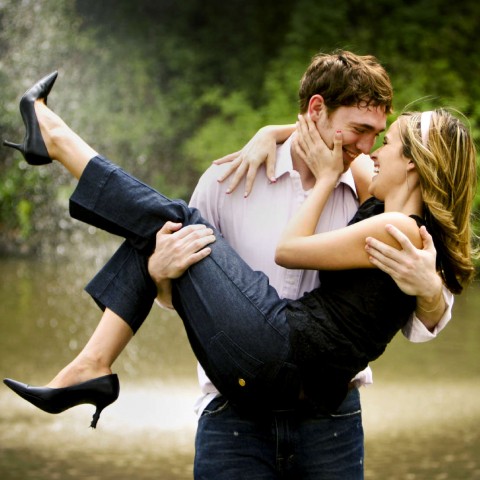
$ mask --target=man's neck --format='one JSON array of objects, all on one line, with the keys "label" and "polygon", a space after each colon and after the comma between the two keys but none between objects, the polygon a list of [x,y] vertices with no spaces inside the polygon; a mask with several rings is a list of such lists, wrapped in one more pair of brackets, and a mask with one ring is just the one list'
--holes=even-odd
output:
[{"label": "man's neck", "polygon": [[306,164],[294,151],[292,146],[290,147],[291,151],[292,163],[293,169],[299,173],[302,184],[303,189],[306,191],[310,190],[315,184],[315,178],[314,176]]}]

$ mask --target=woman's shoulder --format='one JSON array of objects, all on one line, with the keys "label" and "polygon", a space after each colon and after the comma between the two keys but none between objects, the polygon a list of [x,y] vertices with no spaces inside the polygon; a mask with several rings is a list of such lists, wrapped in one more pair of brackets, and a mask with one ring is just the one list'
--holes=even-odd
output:
[{"label": "woman's shoulder", "polygon": [[411,242],[418,248],[422,248],[423,245],[416,216],[410,216],[400,212],[384,212],[370,218],[371,224],[384,231],[387,224],[395,227],[408,237]]}]

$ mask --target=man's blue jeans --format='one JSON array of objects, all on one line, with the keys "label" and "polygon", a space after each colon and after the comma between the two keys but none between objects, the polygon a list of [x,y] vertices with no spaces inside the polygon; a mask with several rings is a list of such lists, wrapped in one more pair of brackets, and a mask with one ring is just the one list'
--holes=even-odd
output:
[{"label": "man's blue jeans", "polygon": [[260,415],[248,414],[231,405],[224,397],[219,397],[212,401],[199,419],[196,440],[196,452],[194,470],[194,480],[284,480],[363,480],[364,442],[359,392],[357,388],[353,388],[335,415],[326,415],[306,408]]}]

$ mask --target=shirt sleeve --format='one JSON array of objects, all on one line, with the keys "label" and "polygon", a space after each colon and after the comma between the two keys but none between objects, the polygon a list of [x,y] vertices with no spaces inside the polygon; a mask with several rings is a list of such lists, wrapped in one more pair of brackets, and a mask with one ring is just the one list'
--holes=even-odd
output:
[{"label": "shirt sleeve", "polygon": [[212,166],[207,169],[201,177],[192,195],[190,202],[190,206],[199,209],[203,217],[217,229],[221,231],[220,213],[224,198],[226,188],[223,184],[218,182],[217,179],[221,174],[223,169],[218,166]]},{"label": "shirt sleeve", "polygon": [[433,331],[428,330],[424,324],[419,319],[414,312],[405,326],[402,330],[402,332],[406,338],[412,342],[417,343],[425,342],[434,339],[448,323],[451,319],[454,300],[453,294],[443,285],[443,294],[446,306],[445,312]]}]

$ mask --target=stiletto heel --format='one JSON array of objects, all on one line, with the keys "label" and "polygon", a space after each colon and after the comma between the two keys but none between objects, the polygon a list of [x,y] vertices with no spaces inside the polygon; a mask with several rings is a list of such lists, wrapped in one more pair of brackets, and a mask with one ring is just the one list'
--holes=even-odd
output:
[{"label": "stiletto heel", "polygon": [[20,101],[20,111],[26,130],[23,143],[19,144],[4,140],[3,145],[13,148],[21,152],[27,162],[32,165],[40,165],[50,163],[52,161],[49,155],[43,139],[41,133],[35,111],[34,104],[36,100],[43,99],[47,104],[47,98],[59,73],[55,71],[44,77],[31,87],[22,97]]},{"label": "stiletto heel", "polygon": [[119,382],[117,374],[111,374],[100,377],[75,385],[63,388],[34,387],[11,379],[4,379],[4,383],[11,389],[21,397],[40,409],[48,413],[57,414],[75,406],[83,404],[91,404],[96,406],[96,410],[92,418],[91,427],[95,429],[102,410],[115,401],[119,395]]},{"label": "stiletto heel", "polygon": [[100,417],[101,412],[102,412],[104,407],[101,407],[97,405],[96,408],[96,410],[94,414],[91,422],[90,427],[95,429],[97,424]]}]

